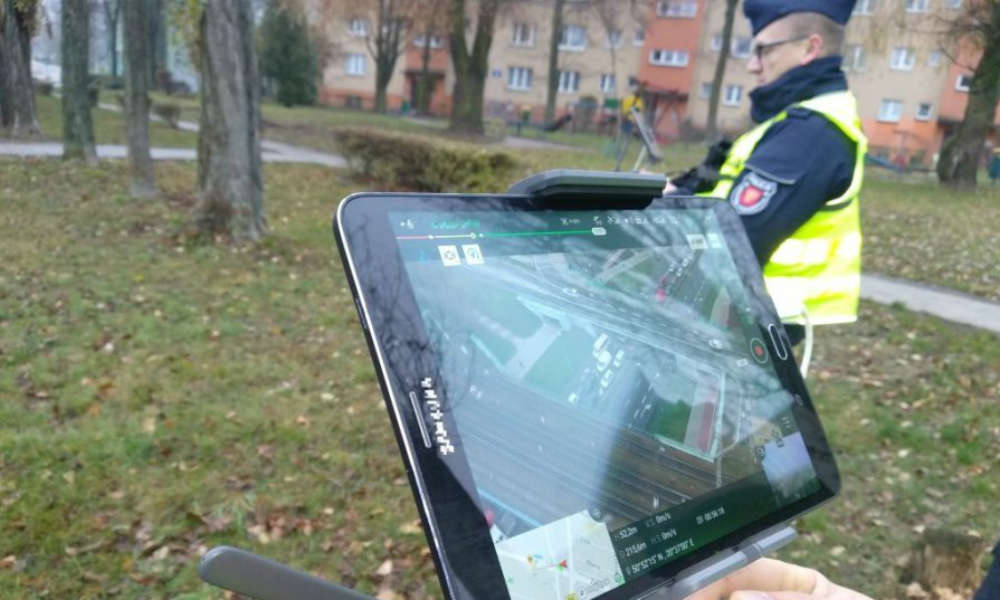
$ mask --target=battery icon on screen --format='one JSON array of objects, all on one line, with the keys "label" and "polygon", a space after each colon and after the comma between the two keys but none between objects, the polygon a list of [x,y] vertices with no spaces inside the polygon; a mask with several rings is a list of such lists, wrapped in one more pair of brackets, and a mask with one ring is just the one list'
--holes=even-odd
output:
[{"label": "battery icon on screen", "polygon": [[593,227],[592,232],[594,236],[603,236],[607,234],[606,228],[602,227]]}]

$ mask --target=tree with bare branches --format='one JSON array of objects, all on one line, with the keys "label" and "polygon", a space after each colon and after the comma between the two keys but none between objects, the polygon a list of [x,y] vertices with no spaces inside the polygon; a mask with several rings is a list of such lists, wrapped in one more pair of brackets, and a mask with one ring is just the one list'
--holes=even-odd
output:
[{"label": "tree with bare branches", "polygon": [[727,61],[730,53],[736,10],[739,0],[723,0],[726,4],[724,23],[722,33],[721,48],[716,62],[709,101],[706,129],[706,138],[709,144],[715,143],[718,136],[718,109],[721,98],[721,92]]},{"label": "tree with bare branches", "polygon": [[946,40],[958,40],[959,50],[955,59],[961,64],[965,56],[978,56],[978,60],[969,65],[973,74],[969,88],[968,101],[962,121],[954,132],[943,143],[937,167],[938,180],[945,185],[967,187],[976,185],[977,174],[987,134],[993,124],[1000,97],[1000,0],[973,0],[965,3],[960,13],[946,23],[942,32]]},{"label": "tree with bare branches", "polygon": [[62,0],[61,16],[62,24],[61,65],[64,158],[82,158],[92,165],[97,164],[97,159],[89,93],[90,80],[89,73],[90,6],[87,0]]},{"label": "tree with bare branches", "polygon": [[40,135],[40,129],[35,104],[33,84],[30,71],[31,59],[31,38],[37,25],[38,0],[0,0],[0,127],[7,129],[12,137],[28,137]]},{"label": "tree with bare branches", "polygon": [[[449,47],[455,74],[450,122],[450,129],[455,132],[480,135],[484,133],[483,114],[484,89],[488,70],[488,57],[493,38],[496,21],[500,9],[505,0],[480,0],[473,19],[467,0],[451,0],[448,11],[449,21]],[[474,32],[471,45],[467,42],[466,31],[468,22]]]},{"label": "tree with bare branches", "polygon": [[149,6],[147,2],[127,2],[124,8],[125,67],[125,103],[128,155],[131,172],[131,183],[130,190],[133,197],[151,197],[156,192],[149,138],[149,122],[150,102],[148,94],[151,88],[150,67],[152,60],[152,45],[150,41],[150,18],[148,12]]},{"label": "tree with bare branches", "polygon": [[548,71],[545,112],[544,118],[546,123],[552,123],[555,119],[556,103],[559,81],[559,48],[563,32],[563,15],[566,0],[552,0],[551,34],[549,42]]}]

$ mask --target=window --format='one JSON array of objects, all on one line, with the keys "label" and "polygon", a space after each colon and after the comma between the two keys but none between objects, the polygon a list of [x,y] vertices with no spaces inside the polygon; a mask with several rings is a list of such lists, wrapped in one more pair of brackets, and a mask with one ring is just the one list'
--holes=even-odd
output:
[{"label": "window", "polygon": [[568,25],[563,28],[559,46],[559,50],[573,50],[578,51],[583,50],[586,46],[586,32],[585,28],[577,25]]},{"label": "window", "polygon": [[635,29],[634,34],[633,41],[633,45],[640,46],[644,44],[645,33],[644,28],[640,26]]},{"label": "window", "polygon": [[535,45],[535,27],[525,22],[519,22],[513,24],[513,31],[512,44],[516,46],[530,47]]},{"label": "window", "polygon": [[359,53],[349,53],[346,57],[346,71],[348,75],[361,76],[365,75],[366,71],[366,55]]},{"label": "window", "polygon": [[369,32],[369,23],[366,19],[360,18],[352,18],[349,22],[349,34],[357,36],[367,36]]},{"label": "window", "polygon": [[616,90],[616,79],[614,74],[605,74],[600,74],[600,91],[605,94],[613,94]]},{"label": "window", "polygon": [[957,9],[961,8],[962,4],[962,0],[946,0],[946,4],[948,8],[953,9]]},{"label": "window", "polygon": [[752,42],[751,38],[747,37],[737,37],[732,40],[731,49],[732,56],[745,59],[750,57]]},{"label": "window", "polygon": [[723,98],[722,100],[723,104],[730,106],[735,106],[739,105],[742,95],[742,85],[726,85]]},{"label": "window", "polygon": [[660,66],[683,67],[687,66],[689,58],[688,51],[678,50],[655,49],[650,52],[649,59],[650,64]]},{"label": "window", "polygon": [[617,48],[621,47],[622,43],[623,35],[621,30],[614,30],[609,32],[608,33],[608,38],[606,42],[606,46],[612,48]]},{"label": "window", "polygon": [[919,103],[915,117],[917,120],[924,121],[930,120],[932,115],[933,105],[930,103]]},{"label": "window", "polygon": [[[442,40],[440,36],[436,35],[431,35],[430,40],[430,48],[440,48],[442,45]],[[425,34],[419,34],[414,39],[414,45],[420,47],[424,47],[425,43]]]},{"label": "window", "polygon": [[908,71],[913,69],[916,61],[915,58],[915,53],[911,48],[897,47],[892,50],[891,56],[890,67],[894,70],[904,70]]},{"label": "window", "polygon": [[703,82],[700,86],[699,94],[701,98],[710,98],[712,90],[712,83],[708,82]]},{"label": "window", "polygon": [[853,15],[869,15],[873,14],[876,8],[877,0],[858,0],[853,11]]},{"label": "window", "polygon": [[942,63],[943,53],[938,50],[934,50],[929,53],[927,63],[929,67],[935,68],[939,67]]},{"label": "window", "polygon": [[929,0],[905,0],[905,8],[906,12],[913,13],[922,13],[927,12],[928,8]]},{"label": "window", "polygon": [[508,71],[508,88],[514,90],[527,90],[531,88],[532,84],[533,72],[531,68],[525,67],[510,67]]},{"label": "window", "polygon": [[956,81],[955,88],[958,91],[966,92],[970,91],[973,75],[963,74],[958,77]]},{"label": "window", "polygon": [[866,63],[865,49],[863,45],[857,44],[845,46],[844,55],[844,66],[845,70],[860,71],[864,70]]},{"label": "window", "polygon": [[697,13],[697,2],[693,1],[667,0],[659,0],[657,3],[657,14],[659,17],[676,18],[694,18]]},{"label": "window", "polygon": [[559,71],[559,80],[558,91],[562,93],[570,93],[579,91],[580,75],[579,71]]},{"label": "window", "polygon": [[717,34],[712,36],[710,46],[711,50],[717,52],[721,51],[722,46],[723,42],[723,38],[721,34]]},{"label": "window", "polygon": [[890,99],[886,99],[881,102],[878,114],[878,120],[885,122],[898,122],[900,119],[902,111],[902,101]]}]

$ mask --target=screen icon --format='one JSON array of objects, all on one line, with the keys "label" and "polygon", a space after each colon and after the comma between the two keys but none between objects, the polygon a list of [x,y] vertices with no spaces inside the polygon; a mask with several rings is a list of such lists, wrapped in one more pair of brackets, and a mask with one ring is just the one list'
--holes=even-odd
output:
[{"label": "screen icon", "polygon": [[687,239],[689,247],[693,250],[705,250],[707,247],[705,236],[700,234],[687,234]]},{"label": "screen icon", "polygon": [[444,266],[460,266],[462,263],[456,246],[452,245],[437,246]]},{"label": "screen icon", "polygon": [[595,236],[604,236],[607,234],[607,230],[603,227],[593,227],[592,230],[592,234]]},{"label": "screen icon", "polygon": [[462,248],[467,264],[472,265],[480,265],[484,263],[484,259],[478,244],[464,244]]}]

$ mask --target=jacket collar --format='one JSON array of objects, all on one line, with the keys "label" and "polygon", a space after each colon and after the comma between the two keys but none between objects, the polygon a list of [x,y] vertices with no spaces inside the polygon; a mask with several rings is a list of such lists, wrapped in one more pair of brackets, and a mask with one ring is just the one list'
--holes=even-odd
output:
[{"label": "jacket collar", "polygon": [[793,104],[823,94],[847,89],[846,77],[841,68],[842,57],[838,55],[817,59],[807,64],[789,70],[773,82],[756,88],[750,92],[751,106],[751,116],[754,122],[761,123],[775,116]]}]

